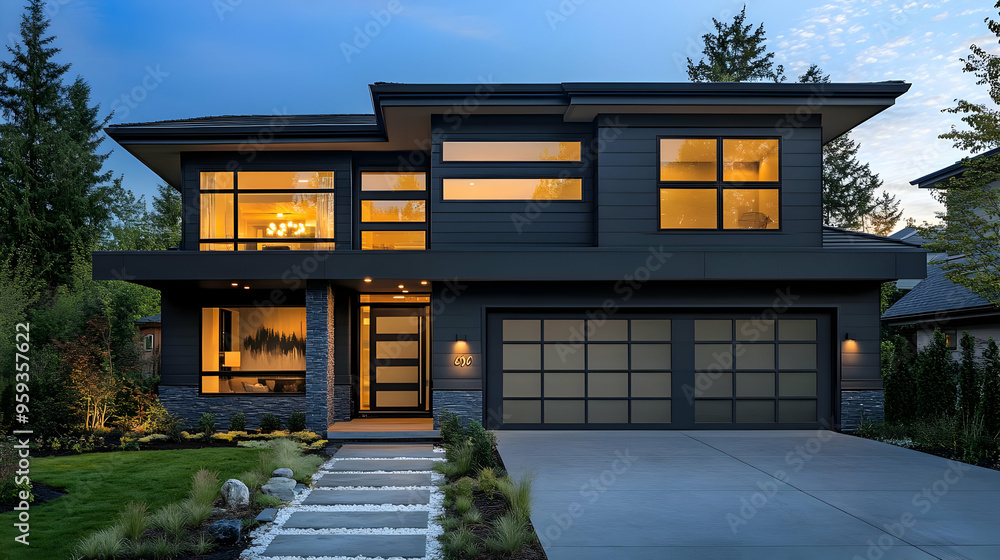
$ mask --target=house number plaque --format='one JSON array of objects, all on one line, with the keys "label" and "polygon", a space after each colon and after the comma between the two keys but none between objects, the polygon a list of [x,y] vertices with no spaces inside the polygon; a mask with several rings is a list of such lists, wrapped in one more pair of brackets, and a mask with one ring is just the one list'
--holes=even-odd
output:
[{"label": "house number plaque", "polygon": [[454,361],[454,365],[460,367],[467,367],[472,365],[473,361],[473,357],[470,355],[457,355]]}]

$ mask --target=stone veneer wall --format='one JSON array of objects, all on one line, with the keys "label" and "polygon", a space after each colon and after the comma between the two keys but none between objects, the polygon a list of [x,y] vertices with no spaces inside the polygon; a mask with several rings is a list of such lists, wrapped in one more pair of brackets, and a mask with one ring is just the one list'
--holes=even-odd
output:
[{"label": "stone veneer wall", "polygon": [[325,433],[333,419],[333,411],[330,406],[332,400],[327,387],[333,384],[334,358],[332,350],[334,330],[333,319],[333,293],[328,283],[308,282],[306,288],[306,414],[307,429],[320,433]]},{"label": "stone veneer wall", "polygon": [[330,394],[332,399],[332,422],[345,422],[351,420],[352,401],[352,387],[349,385],[334,385]]},{"label": "stone veneer wall", "polygon": [[841,430],[850,432],[856,429],[862,418],[876,422],[884,420],[884,391],[880,390],[854,391],[841,391]]},{"label": "stone veneer wall", "polygon": [[473,420],[482,422],[483,408],[482,391],[433,390],[433,405],[434,429],[440,428],[440,417],[443,410],[457,414],[464,425]]},{"label": "stone veneer wall", "polygon": [[240,396],[200,396],[198,387],[182,386],[170,386],[160,385],[159,390],[159,400],[168,411],[181,417],[183,426],[190,428],[196,426],[203,412],[217,414],[215,418],[217,429],[228,430],[230,418],[237,412],[243,412],[246,416],[247,429],[257,429],[262,416],[267,413],[277,415],[285,425],[292,412],[305,412],[307,404],[306,396],[256,396],[252,395]]}]

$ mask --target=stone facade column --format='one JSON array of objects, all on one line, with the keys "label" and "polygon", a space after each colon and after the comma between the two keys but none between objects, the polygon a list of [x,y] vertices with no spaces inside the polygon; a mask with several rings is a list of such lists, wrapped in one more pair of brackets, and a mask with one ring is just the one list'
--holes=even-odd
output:
[{"label": "stone facade column", "polygon": [[324,436],[329,426],[328,389],[330,385],[333,372],[333,295],[328,283],[309,281],[306,286],[306,418],[308,429]]}]

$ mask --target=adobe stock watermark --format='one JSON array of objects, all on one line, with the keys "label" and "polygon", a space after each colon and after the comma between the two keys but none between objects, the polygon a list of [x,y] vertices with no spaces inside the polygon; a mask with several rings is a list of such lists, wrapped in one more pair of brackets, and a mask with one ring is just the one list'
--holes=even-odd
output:
[{"label": "adobe stock watermark", "polygon": [[556,31],[558,26],[567,21],[569,17],[576,13],[578,8],[588,0],[561,0],[554,10],[550,8],[543,13],[552,31]]},{"label": "adobe stock watermark", "polygon": [[133,108],[134,109],[147,98],[150,92],[158,88],[159,86],[170,73],[166,72],[161,69],[159,63],[154,67],[146,65],[146,73],[137,85],[114,100],[111,105],[111,109],[114,115],[123,119],[127,118]]},{"label": "adobe stock watermark", "polygon": [[339,45],[340,50],[346,62],[351,63],[353,57],[358,55],[371,44],[374,39],[392,22],[394,17],[402,12],[404,8],[403,4],[398,0],[390,0],[383,9],[370,11],[371,19],[362,26],[353,27],[354,34],[351,42],[342,41]]},{"label": "adobe stock watermark", "polygon": [[571,529],[576,520],[585,514],[588,506],[593,506],[629,469],[638,459],[627,447],[624,451],[618,450],[614,452],[615,457],[606,468],[580,486],[578,493],[580,499],[569,504],[564,513],[552,513],[551,522],[543,529],[537,532],[542,546],[549,546],[562,537],[565,532]]}]

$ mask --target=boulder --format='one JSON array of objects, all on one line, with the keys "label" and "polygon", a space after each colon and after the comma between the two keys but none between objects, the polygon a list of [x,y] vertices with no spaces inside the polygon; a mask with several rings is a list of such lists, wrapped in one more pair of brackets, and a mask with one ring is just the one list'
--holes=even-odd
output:
[{"label": "boulder", "polygon": [[225,506],[231,509],[245,507],[249,505],[250,496],[248,487],[241,481],[237,479],[228,479],[222,486],[221,493]]},{"label": "boulder", "polygon": [[278,468],[273,471],[272,477],[279,477],[291,479],[293,478],[293,471],[288,468]]},{"label": "boulder", "polygon": [[261,492],[266,495],[273,496],[287,502],[293,500],[295,496],[294,490],[296,483],[293,479],[281,477],[272,477],[261,488]]},{"label": "boulder", "polygon": [[213,522],[209,527],[208,531],[210,535],[217,543],[225,545],[236,544],[241,539],[242,523],[239,519],[224,519]]}]

